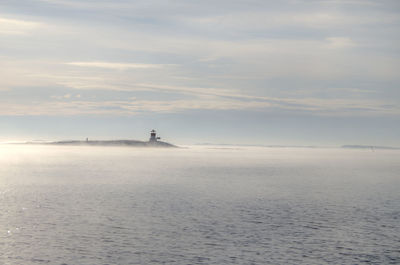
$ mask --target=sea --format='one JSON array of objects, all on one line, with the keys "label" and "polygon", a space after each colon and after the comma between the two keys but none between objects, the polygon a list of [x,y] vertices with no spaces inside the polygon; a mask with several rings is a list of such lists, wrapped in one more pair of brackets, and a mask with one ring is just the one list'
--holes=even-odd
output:
[{"label": "sea", "polygon": [[233,264],[400,264],[400,150],[324,148],[254,147],[240,146],[187,146],[178,149],[80,146],[4,145],[0,146],[0,264]]}]

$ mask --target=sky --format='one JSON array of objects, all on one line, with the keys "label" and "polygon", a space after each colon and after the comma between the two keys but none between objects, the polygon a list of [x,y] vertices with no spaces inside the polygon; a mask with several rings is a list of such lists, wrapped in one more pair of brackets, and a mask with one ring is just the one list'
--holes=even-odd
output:
[{"label": "sky", "polygon": [[396,0],[287,0],[279,1],[257,0],[172,0],[168,1],[156,0],[136,1],[130,0],[0,0],[0,141],[23,140],[100,139],[147,139],[150,129],[156,129],[164,140],[179,144],[214,143],[281,145],[318,145],[331,146],[350,144],[400,146],[400,2]]}]

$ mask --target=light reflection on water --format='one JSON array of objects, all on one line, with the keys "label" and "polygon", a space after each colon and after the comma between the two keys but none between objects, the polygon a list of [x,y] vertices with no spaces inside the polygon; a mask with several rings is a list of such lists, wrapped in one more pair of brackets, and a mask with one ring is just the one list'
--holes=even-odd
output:
[{"label": "light reflection on water", "polygon": [[218,149],[206,147],[194,147],[186,149],[154,149],[99,147],[16,146],[5,145],[0,147],[0,264],[170,264],[319,264],[400,263],[400,151],[281,148],[247,148]]}]

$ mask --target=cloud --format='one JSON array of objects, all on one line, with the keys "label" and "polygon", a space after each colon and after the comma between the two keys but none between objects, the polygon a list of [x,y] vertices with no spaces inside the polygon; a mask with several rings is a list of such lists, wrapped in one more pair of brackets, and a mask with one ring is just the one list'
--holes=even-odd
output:
[{"label": "cloud", "polygon": [[15,19],[11,19],[2,17],[0,17],[0,34],[11,35],[24,35],[28,34],[33,30],[38,28],[43,25],[42,23],[24,20]]},{"label": "cloud", "polygon": [[236,32],[239,36],[243,37],[248,35],[248,33],[260,31],[267,31],[275,29],[280,29],[283,31],[293,33],[301,29],[326,30],[330,30],[349,26],[356,27],[371,25],[383,25],[393,23],[398,23],[400,19],[398,15],[390,14],[386,12],[377,11],[373,11],[368,14],[361,13],[316,10],[314,11],[298,10],[294,11],[290,10],[282,10],[281,12],[271,11],[267,11],[262,9],[259,11],[237,11],[229,13],[210,16],[188,17],[182,17],[178,18],[181,22],[190,26],[196,29],[201,29],[211,31],[221,31],[221,34]]},{"label": "cloud", "polygon": [[157,68],[161,68],[167,65],[159,64],[149,64],[129,63],[118,63],[104,62],[96,61],[94,62],[73,62],[65,63],[65,64],[74,66],[85,67],[103,68],[108,69],[122,70],[131,69],[142,69]]},{"label": "cloud", "polygon": [[345,37],[328,37],[330,38],[326,38],[326,40],[328,43],[328,48],[337,49],[354,47],[356,44],[351,38]]},{"label": "cloud", "polygon": [[[124,92],[130,98],[135,98],[135,102],[123,101],[111,106],[111,102],[106,99],[90,103],[100,107],[103,103],[111,109],[106,110],[102,109],[89,109],[81,108],[82,114],[89,113],[107,113],[111,115],[135,115],[137,111],[162,112],[173,112],[194,109],[233,109],[237,110],[244,109],[253,110],[262,109],[266,110],[274,108],[292,112],[304,111],[317,115],[382,115],[389,115],[398,114],[399,110],[392,101],[375,98],[377,93],[365,93],[369,90],[358,88],[334,88],[322,89],[305,89],[289,93],[285,96],[270,96],[260,94],[256,95],[250,90],[245,91],[231,87],[212,87],[188,85],[179,85],[169,82],[162,84],[154,82],[140,82],[124,74],[116,76],[112,75],[108,78],[102,75],[92,76],[79,75],[53,76],[56,83],[72,90],[69,94],[82,93],[91,90],[96,94],[100,91],[110,91],[110,93]],[[149,100],[143,100],[140,91],[163,92],[158,94],[152,93]],[[184,98],[186,99],[168,100],[164,99],[167,93],[174,94],[173,98]],[[191,79],[188,83],[193,83]]]},{"label": "cloud", "polygon": [[[158,5],[162,1],[151,1],[144,5],[126,1],[90,1],[42,0],[43,12],[40,21],[45,21],[46,29],[26,40],[7,36],[14,34],[27,34],[33,30],[42,27],[43,23],[5,18],[0,18],[0,34],[7,34],[0,44],[1,53],[8,54],[0,59],[0,88],[32,87],[46,86],[52,96],[52,88],[61,86],[69,91],[70,97],[62,97],[65,93],[53,98],[54,102],[46,102],[43,107],[33,107],[39,114],[47,106],[49,112],[59,113],[63,109],[68,113],[86,113],[133,114],[139,111],[182,111],[188,109],[267,109],[276,108],[292,111],[308,111],[315,114],[326,113],[394,113],[399,111],[387,99],[379,98],[380,94],[364,95],[353,93],[351,99],[339,98],[332,90],[323,95],[311,90],[306,94],[286,93],[285,89],[294,92],[310,88],[333,86],[363,88],[363,84],[374,86],[374,91],[389,91],[385,84],[398,82],[399,62],[397,52],[396,26],[399,21],[397,14],[369,8],[364,4],[361,10],[327,9],[323,1],[288,1],[286,6],[260,1],[252,7],[244,1],[236,1],[224,9],[221,2],[216,3],[217,7],[201,2],[196,4],[177,1],[171,3],[170,12],[163,12]],[[109,95],[123,92],[137,99],[133,102],[118,102],[105,99],[101,102],[82,101],[73,95],[91,93],[87,90]],[[126,4],[132,8],[115,17],[116,12],[106,8],[110,5],[120,8]],[[359,1],[338,1],[330,1],[330,6],[346,4],[361,5]],[[17,102],[9,108],[22,111],[26,108]],[[274,81],[282,91],[273,93]],[[74,8],[90,9],[80,12],[72,12]],[[28,93],[21,96],[21,102],[30,97]],[[158,93],[137,93],[142,91],[162,92]],[[51,10],[58,12],[55,19]],[[76,22],[71,22],[72,13]],[[191,10],[179,12],[187,7]],[[381,27],[390,23],[392,27]]]},{"label": "cloud", "polygon": [[[13,103],[6,101],[0,105],[0,115],[43,115],[48,116],[67,115],[105,115],[116,116],[123,115],[125,116],[136,115],[140,113],[171,113],[182,112],[190,110],[240,110],[261,111],[266,112],[274,110],[279,110],[288,113],[297,113],[301,112],[316,115],[345,116],[365,116],[396,115],[400,115],[400,108],[394,103],[391,104],[387,101],[367,99],[325,98],[315,98],[309,97],[301,98],[252,96],[236,93],[230,93],[227,91],[216,91],[210,90],[201,95],[190,89],[184,89],[185,93],[190,93],[193,97],[185,99],[163,100],[159,98],[148,99],[146,100],[131,96],[124,97],[126,99],[114,100],[101,99],[93,100],[81,99],[80,95],[65,94],[58,96],[54,96],[49,100],[43,100],[39,102]],[[159,85],[158,89],[176,90],[178,88],[162,88]],[[153,84],[151,88],[156,88]]]},{"label": "cloud", "polygon": [[133,4],[128,2],[115,0],[113,1],[98,1],[66,0],[39,0],[40,2],[47,3],[53,5],[61,6],[76,9],[92,9],[96,10],[101,9],[107,9],[109,10],[127,8],[132,7],[135,5]]},{"label": "cloud", "polygon": [[383,4],[383,3],[375,1],[365,0],[319,0],[321,1],[317,1],[322,4],[337,5],[354,5],[361,6],[359,5],[373,6],[375,7]]}]

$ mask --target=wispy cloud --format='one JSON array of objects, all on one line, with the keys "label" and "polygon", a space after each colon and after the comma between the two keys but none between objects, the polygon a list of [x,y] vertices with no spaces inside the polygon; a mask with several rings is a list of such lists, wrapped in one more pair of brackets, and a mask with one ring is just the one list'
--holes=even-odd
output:
[{"label": "wispy cloud", "polygon": [[117,0],[115,1],[91,1],[67,0],[38,0],[38,1],[49,4],[61,6],[78,9],[92,9],[96,10],[101,9],[112,9],[110,10],[117,9],[126,8],[134,6],[134,4],[124,1]]},{"label": "wispy cloud", "polygon": [[364,5],[369,6],[374,6],[374,7],[382,5],[384,3],[380,2],[367,0],[321,0],[319,1],[321,4],[336,5],[355,5],[360,6]]},{"label": "wispy cloud", "polygon": [[[189,110],[239,110],[264,111],[280,110],[289,113],[297,113],[301,112],[316,115],[341,116],[361,116],[400,115],[400,109],[393,101],[390,105],[388,101],[365,99],[325,98],[319,98],[305,97],[303,98],[251,96],[222,90],[223,91],[210,90],[203,93],[197,93],[193,90],[184,88],[183,92],[191,94],[192,98],[169,100],[164,100],[157,98],[145,100],[137,98],[133,96],[118,100],[106,100],[108,99],[89,100],[79,94],[73,93],[62,94],[59,96],[53,96],[51,101],[43,100],[39,102],[17,103],[4,102],[0,107],[0,115],[86,115],[108,115],[112,116],[125,115],[135,115],[141,113],[170,113],[183,112]],[[170,91],[180,89],[152,85],[149,89],[158,89]]]},{"label": "wispy cloud", "polygon": [[[399,80],[398,71],[399,67],[397,38],[399,18],[397,13],[374,8],[374,3],[381,7],[378,1],[339,1],[289,1],[282,5],[259,1],[253,7],[245,1],[222,1],[215,4],[218,8],[199,2],[175,1],[169,4],[169,12],[164,12],[159,6],[162,1],[150,1],[145,4],[128,1],[92,1],[43,0],[34,2],[36,7],[43,7],[42,16],[32,21],[28,19],[16,19],[10,14],[0,18],[0,35],[4,40],[0,44],[0,88],[27,87],[27,94],[20,94],[21,102],[35,92],[34,87],[46,87],[50,96],[56,86],[70,91],[50,98],[55,102],[43,102],[42,106],[25,106],[16,102],[10,105],[0,104],[2,113],[29,113],[28,109],[32,107],[32,113],[54,113],[78,114],[83,113],[134,114],[139,111],[181,111],[191,109],[235,109],[268,110],[274,108],[290,111],[307,111],[313,114],[364,113],[386,114],[399,113],[393,102],[399,99],[383,97],[383,93],[361,93],[363,86],[372,86],[374,91],[383,91],[392,96]],[[120,93],[121,91],[135,97],[135,101],[113,101],[106,98],[95,102],[85,101],[72,95],[87,93]],[[319,87],[357,87],[359,91],[344,89],[338,97],[335,89],[327,91],[322,97]],[[33,30],[36,34],[26,39],[11,35],[30,34]],[[328,8],[334,5],[345,5],[350,9]],[[277,92],[270,89],[277,84],[282,90]],[[57,18],[51,13],[55,9],[58,13]],[[72,13],[77,22],[70,22]],[[170,97],[174,93],[174,100],[165,100]],[[38,31],[45,24],[46,30]]]},{"label": "wispy cloud", "polygon": [[159,64],[153,64],[133,63],[118,63],[106,62],[96,61],[94,62],[69,62],[65,64],[69,65],[83,67],[105,68],[108,69],[124,70],[127,69],[142,69],[157,68],[161,68],[167,65]]},{"label": "wispy cloud", "polygon": [[348,48],[355,47],[356,45],[356,44],[351,38],[345,37],[328,37],[330,38],[326,38],[326,40],[328,43],[328,48],[337,49]]},{"label": "wispy cloud", "polygon": [[0,34],[11,35],[24,35],[28,34],[33,30],[38,28],[43,25],[42,23],[24,20],[16,19],[12,19],[1,17],[0,18]]},{"label": "wispy cloud", "polygon": [[389,106],[381,105],[376,102],[359,102],[339,100],[303,99],[305,100],[292,99],[288,99],[286,103],[282,99],[282,104],[260,101],[218,100],[177,100],[171,101],[149,100],[117,101],[104,101],[100,102],[92,101],[68,101],[50,102],[38,104],[23,104],[5,103],[0,106],[0,115],[43,115],[47,116],[62,115],[109,115],[113,116],[124,115],[133,115],[146,112],[163,113],[172,113],[190,110],[242,110],[265,111],[269,109],[279,109],[300,112],[311,112],[317,115],[348,115],[351,111],[351,116],[390,115],[400,115],[400,109],[394,106]]},{"label": "wispy cloud", "polygon": [[263,10],[250,12],[245,10],[243,11],[238,10],[228,14],[220,14],[212,16],[189,17],[189,18],[184,17],[180,18],[182,23],[186,23],[195,28],[210,28],[210,31],[223,31],[230,28],[230,32],[241,32],[241,36],[247,36],[242,32],[245,30],[250,32],[275,29],[286,29],[289,27],[293,28],[293,31],[300,28],[307,29],[331,29],[342,28],[350,25],[354,26],[382,25],[399,22],[400,18],[396,15],[374,10],[372,15],[348,12],[328,11],[314,11],[304,10],[276,12]]}]

